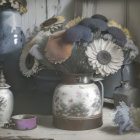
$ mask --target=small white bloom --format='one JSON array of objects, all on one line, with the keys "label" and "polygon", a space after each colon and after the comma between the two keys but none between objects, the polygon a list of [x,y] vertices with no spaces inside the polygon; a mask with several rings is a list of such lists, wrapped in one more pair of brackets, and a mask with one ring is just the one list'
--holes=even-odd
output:
[{"label": "small white bloom", "polygon": [[94,68],[92,69],[96,71],[96,74],[101,74],[103,76],[107,76],[111,74],[113,74],[118,71],[121,67],[123,63],[124,58],[122,49],[118,46],[109,40],[106,41],[102,39],[98,39],[100,40],[95,40],[88,45],[87,48],[86,52],[85,52],[88,58],[88,60],[89,64]]}]

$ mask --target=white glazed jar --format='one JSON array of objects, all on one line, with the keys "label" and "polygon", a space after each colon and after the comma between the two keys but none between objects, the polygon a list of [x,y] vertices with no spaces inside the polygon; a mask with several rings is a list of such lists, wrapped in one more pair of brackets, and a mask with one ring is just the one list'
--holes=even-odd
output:
[{"label": "white glazed jar", "polygon": [[6,123],[9,122],[11,116],[13,111],[13,107],[14,101],[12,92],[8,89],[11,87],[4,82],[6,82],[4,78],[3,72],[1,72],[0,77],[0,126],[2,126]]},{"label": "white glazed jar", "polygon": [[92,81],[91,80],[92,74],[75,74],[77,75],[71,74],[73,75],[66,75],[64,78],[63,83],[62,83],[56,87],[53,98],[53,107],[54,125],[58,128],[62,129],[75,130],[82,130],[96,128],[102,125],[102,103],[101,94],[99,89],[97,85]]}]

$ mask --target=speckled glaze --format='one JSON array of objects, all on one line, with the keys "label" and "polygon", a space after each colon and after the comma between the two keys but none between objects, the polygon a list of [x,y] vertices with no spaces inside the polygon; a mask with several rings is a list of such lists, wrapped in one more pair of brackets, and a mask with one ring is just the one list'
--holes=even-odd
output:
[{"label": "speckled glaze", "polygon": [[99,89],[97,85],[93,82],[92,78],[92,74],[88,74],[82,75],[81,74],[77,75],[71,74],[73,75],[65,75],[63,79],[63,82],[57,86],[54,92],[53,101],[53,115],[57,117],[68,118],[92,118],[99,115],[100,114],[102,114],[102,103],[101,94]]},{"label": "speckled glaze", "polygon": [[68,117],[91,117],[100,114],[102,110],[100,92],[96,84],[92,83],[88,84],[78,84],[74,85],[62,84],[58,85],[54,93],[53,104],[53,114],[57,116]]},{"label": "speckled glaze", "polygon": [[10,91],[8,87],[0,87],[0,125],[4,125],[3,124],[8,122],[12,114],[13,110],[13,103],[14,101],[12,92]]}]

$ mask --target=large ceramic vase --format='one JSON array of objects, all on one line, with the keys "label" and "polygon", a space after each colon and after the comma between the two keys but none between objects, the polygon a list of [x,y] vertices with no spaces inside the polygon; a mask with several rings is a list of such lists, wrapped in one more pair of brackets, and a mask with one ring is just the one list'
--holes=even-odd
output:
[{"label": "large ceramic vase", "polygon": [[56,87],[53,98],[53,120],[55,127],[62,129],[71,130],[84,130],[96,128],[101,126],[102,124],[102,103],[103,99],[101,99],[101,93],[96,83],[94,83],[91,79],[92,75],[90,74],[80,75],[76,74],[78,75],[68,75],[64,76],[63,81],[63,82]]},{"label": "large ceramic vase", "polygon": [[19,70],[19,58],[21,53],[22,47],[25,42],[25,38],[23,33],[21,29],[21,14],[17,11],[13,9],[7,9],[3,10],[0,10],[0,65],[5,65],[3,66],[4,68],[5,76],[7,80],[8,83],[12,86],[12,90],[17,91],[21,88],[23,80],[23,79]]}]

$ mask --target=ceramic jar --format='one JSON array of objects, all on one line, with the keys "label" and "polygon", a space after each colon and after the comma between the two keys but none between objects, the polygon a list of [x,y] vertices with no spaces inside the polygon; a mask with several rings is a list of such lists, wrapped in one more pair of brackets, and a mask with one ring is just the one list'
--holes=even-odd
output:
[{"label": "ceramic jar", "polygon": [[140,96],[140,89],[137,88],[133,86],[128,82],[123,82],[122,80],[121,85],[121,86],[116,88],[114,92],[114,97],[113,95],[114,99],[114,103],[116,107],[117,106],[119,105],[121,101],[123,101],[129,106],[134,105],[132,106],[139,107],[140,107],[140,100],[139,102]]},{"label": "ceramic jar", "polygon": [[95,128],[100,127],[102,124],[102,103],[101,94],[97,84],[92,81],[91,80],[92,75],[91,74],[79,75],[67,75],[63,78],[63,82],[57,86],[54,93],[53,102],[53,107],[54,125],[58,128],[62,129],[75,130],[83,130]]},{"label": "ceramic jar", "polygon": [[0,78],[0,125],[2,125],[8,122],[9,121],[13,111],[13,106],[14,102],[13,95],[9,88],[11,87],[5,83],[5,81],[3,73],[1,71]]}]

